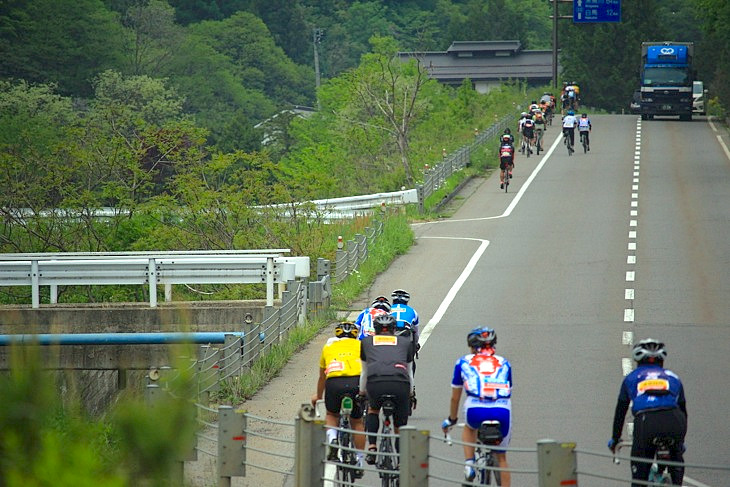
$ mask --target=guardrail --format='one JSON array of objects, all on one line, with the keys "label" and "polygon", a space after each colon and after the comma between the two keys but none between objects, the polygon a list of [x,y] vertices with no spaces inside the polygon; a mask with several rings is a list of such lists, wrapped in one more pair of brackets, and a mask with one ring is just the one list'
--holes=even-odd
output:
[{"label": "guardrail", "polygon": [[346,242],[338,239],[338,247],[335,258],[334,283],[336,284],[342,282],[366,261],[370,250],[379,236],[383,234],[384,224],[382,221],[375,221],[372,227],[366,227],[364,233],[355,235],[353,239]]},{"label": "guardrail", "polygon": [[310,272],[309,257],[285,257],[278,251],[267,253],[253,253],[249,251],[231,251],[224,253],[193,252],[186,254],[181,252],[111,253],[35,254],[0,254],[0,286],[30,286],[32,291],[32,308],[40,308],[40,286],[50,286],[50,304],[57,303],[58,285],[148,285],[150,307],[157,307],[157,285],[165,285],[165,301],[171,301],[171,285],[176,284],[230,284],[265,283],[267,306],[273,306],[274,284],[282,283],[299,278],[308,278]]}]

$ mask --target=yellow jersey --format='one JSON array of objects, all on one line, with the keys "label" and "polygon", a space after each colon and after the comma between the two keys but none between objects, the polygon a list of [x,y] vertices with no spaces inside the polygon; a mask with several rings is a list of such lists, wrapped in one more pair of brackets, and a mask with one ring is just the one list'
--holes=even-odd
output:
[{"label": "yellow jersey", "polygon": [[360,349],[360,340],[355,338],[342,338],[332,337],[324,345],[320,359],[320,368],[324,369],[326,378],[339,377],[359,376],[361,372]]}]

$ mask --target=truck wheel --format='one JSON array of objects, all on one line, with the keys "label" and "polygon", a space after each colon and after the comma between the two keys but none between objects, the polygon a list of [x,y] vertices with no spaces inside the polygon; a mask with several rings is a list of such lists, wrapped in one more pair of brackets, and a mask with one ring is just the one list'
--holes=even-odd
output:
[{"label": "truck wheel", "polygon": [[642,114],[641,117],[642,120],[648,120],[648,115],[646,114]]}]

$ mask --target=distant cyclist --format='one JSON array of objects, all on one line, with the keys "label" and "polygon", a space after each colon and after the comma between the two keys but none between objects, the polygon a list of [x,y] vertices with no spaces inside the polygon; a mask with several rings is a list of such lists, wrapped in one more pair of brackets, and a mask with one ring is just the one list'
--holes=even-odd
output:
[{"label": "distant cyclist", "polygon": [[535,126],[532,114],[528,113],[525,117],[522,127],[523,143],[524,147],[528,154],[531,154],[532,152],[531,146],[534,145],[535,130]]},{"label": "distant cyclist", "polygon": [[[484,420],[495,420],[500,422],[503,439],[499,446],[507,447],[510,441],[512,428],[511,401],[512,376],[510,363],[503,357],[495,354],[495,347],[497,340],[496,331],[487,327],[480,327],[470,331],[467,336],[467,343],[471,350],[470,354],[465,355],[456,361],[451,382],[452,392],[450,403],[449,416],[442,422],[442,428],[445,433],[457,423],[460,399],[463,390],[467,396],[464,403],[465,425],[462,436],[464,444],[465,466],[465,479],[470,482],[475,478],[474,460],[475,449],[473,445],[477,439],[477,430]],[[495,452],[499,468],[508,469],[506,452]],[[510,473],[504,469],[501,473],[501,486],[510,487]]]},{"label": "distant cyclist", "polygon": [[500,135],[500,144],[504,138],[505,135],[507,135],[511,144],[514,145],[514,137],[511,133],[510,127],[506,127],[502,135]]},{"label": "distant cyclist", "polygon": [[[367,464],[374,464],[377,447],[377,433],[379,429],[379,412],[382,406],[382,395],[395,395],[395,411],[393,420],[396,434],[400,427],[407,424],[411,400],[413,349],[410,337],[395,335],[396,319],[390,314],[375,316],[373,323],[376,335],[367,336],[362,340],[360,356],[362,365],[359,387],[361,395],[368,397],[368,409],[366,419],[366,428],[369,444],[366,460]],[[396,439],[396,450],[399,445]]]},{"label": "distant cyclist", "polygon": [[[652,442],[656,438],[670,438],[674,440],[670,450],[670,461],[683,462],[683,448],[687,427],[687,410],[683,386],[678,376],[662,366],[667,355],[664,344],[648,337],[635,345],[632,354],[638,367],[625,377],[621,386],[615,411],[611,438],[607,446],[614,452],[620,439],[624,420],[630,404],[634,419],[633,440],[631,456],[652,460],[658,447]],[[648,480],[651,462],[637,462],[631,461],[632,479],[644,481]],[[673,485],[682,485],[684,470],[683,466],[668,466]],[[644,484],[632,483],[632,487],[637,487]]]},{"label": "distant cyclist", "polygon": [[586,113],[582,113],[581,117],[578,120],[578,127],[581,137],[585,136],[587,148],[588,152],[590,149],[590,144],[589,135],[592,129],[592,127],[590,119]]},{"label": "distant cyclist", "polygon": [[543,149],[542,144],[542,140],[545,133],[547,129],[546,119],[542,111],[535,112],[534,120],[536,144],[540,144],[539,149]]},{"label": "distant cyclist", "polygon": [[387,297],[381,295],[375,298],[369,307],[364,309],[356,318],[355,323],[359,326],[360,330],[359,338],[362,339],[367,335],[371,335],[375,333],[373,326],[373,320],[376,316],[389,313],[391,310],[391,305]]},{"label": "distant cyclist", "polygon": [[[320,371],[315,394],[310,398],[313,405],[324,397],[326,412],[325,423],[327,427],[326,433],[328,444],[337,445],[337,432],[334,428],[338,427],[340,407],[343,397],[348,396],[353,397],[353,409],[351,413],[351,424],[353,430],[364,431],[362,406],[355,399],[359,392],[359,382],[361,373],[359,328],[356,324],[349,322],[341,322],[336,325],[334,331],[335,336],[328,339],[323,347],[319,361]],[[362,467],[363,452],[365,445],[365,437],[362,433],[353,437],[356,448],[361,451],[357,453],[358,466]],[[330,448],[328,455],[328,460],[335,460],[337,448]],[[356,477],[362,477],[363,470],[354,470]]]},{"label": "distant cyclist", "polygon": [[573,110],[568,110],[567,114],[563,118],[562,124],[564,137],[564,142],[569,136],[570,142],[572,147],[575,147],[575,128],[578,123]]},{"label": "distant cyclist", "polygon": [[498,155],[500,163],[500,188],[503,189],[506,179],[512,177],[512,171],[514,167],[515,151],[512,141],[511,135],[507,134],[503,134],[498,151]]}]

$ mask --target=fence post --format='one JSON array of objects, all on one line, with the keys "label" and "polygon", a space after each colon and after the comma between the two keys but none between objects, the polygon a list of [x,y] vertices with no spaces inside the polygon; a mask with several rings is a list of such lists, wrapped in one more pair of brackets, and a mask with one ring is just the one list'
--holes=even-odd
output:
[{"label": "fence post", "polygon": [[243,411],[234,411],[232,406],[224,405],[218,406],[218,419],[219,423],[218,432],[218,474],[219,478],[218,487],[229,487],[231,484],[231,477],[241,476],[245,476],[245,454],[244,443],[245,439],[244,426]]},{"label": "fence post", "polygon": [[322,485],[322,479],[324,475],[325,437],[324,421],[317,418],[315,408],[310,404],[302,404],[295,421],[295,486],[300,487],[318,487]]},{"label": "fence post", "polygon": [[[223,376],[233,377],[235,375],[240,375],[241,371],[242,355],[242,345],[243,338],[230,334],[225,334],[224,337],[222,365],[221,369],[223,373]],[[235,374],[232,371],[237,370]]]},{"label": "fence post", "polygon": [[555,440],[547,439],[537,441],[538,471],[538,487],[558,487],[566,485],[577,485],[577,463],[575,449],[576,444],[572,442],[557,443]]},{"label": "fence post", "polygon": [[365,235],[361,234],[356,234],[355,238],[357,242],[358,255],[357,264],[358,267],[364,263],[367,258],[368,252],[368,248],[367,241]]},{"label": "fence post", "polygon": [[[144,395],[146,404],[152,409],[159,407],[159,403],[162,399],[164,392],[158,384],[147,384]],[[172,471],[170,473],[170,486],[179,485],[183,485],[184,481],[184,459],[173,463]]]},{"label": "fence post", "polygon": [[419,184],[416,186],[418,205],[419,209],[419,213],[424,213],[424,189],[423,184]]},{"label": "fence post", "polygon": [[157,307],[157,274],[155,258],[149,258],[148,265],[148,274],[149,296],[150,307],[154,308]]},{"label": "fence post", "polygon": [[429,465],[428,461],[429,451],[428,431],[418,431],[414,426],[405,426],[400,428],[399,436],[400,448],[400,487],[419,487],[427,484]]}]

